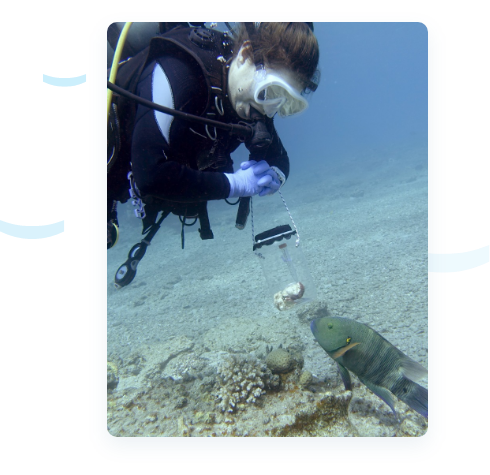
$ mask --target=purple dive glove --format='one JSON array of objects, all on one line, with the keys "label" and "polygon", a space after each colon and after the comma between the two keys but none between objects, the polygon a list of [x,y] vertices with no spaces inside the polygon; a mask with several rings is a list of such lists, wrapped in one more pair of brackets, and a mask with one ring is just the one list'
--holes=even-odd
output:
[{"label": "purple dive glove", "polygon": [[281,185],[281,181],[278,176],[275,170],[264,160],[257,162],[254,159],[241,163],[241,168],[232,174],[224,173],[230,183],[230,193],[229,198],[242,197],[247,197],[256,195],[263,196],[271,194],[278,190]]}]

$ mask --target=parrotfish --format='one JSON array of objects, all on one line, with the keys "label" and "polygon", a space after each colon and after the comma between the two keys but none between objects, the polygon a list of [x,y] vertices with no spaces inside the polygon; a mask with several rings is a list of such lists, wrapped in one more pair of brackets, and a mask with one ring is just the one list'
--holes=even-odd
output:
[{"label": "parrotfish", "polygon": [[413,381],[427,376],[427,369],[410,358],[375,331],[366,325],[350,319],[338,317],[323,317],[312,321],[310,327],[313,334],[320,345],[336,362],[346,390],[351,390],[352,386],[349,371],[355,374],[363,384],[386,403],[396,415],[394,407],[395,401],[393,394],[423,416],[428,418],[428,390]]}]

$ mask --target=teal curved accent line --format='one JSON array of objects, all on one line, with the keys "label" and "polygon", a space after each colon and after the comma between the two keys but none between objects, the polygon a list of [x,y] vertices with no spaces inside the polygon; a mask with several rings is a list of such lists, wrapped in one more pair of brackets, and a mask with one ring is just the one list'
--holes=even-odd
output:
[{"label": "teal curved accent line", "polygon": [[0,221],[0,232],[15,237],[23,239],[41,239],[54,236],[63,232],[64,232],[64,221],[47,225],[33,226],[16,225]]},{"label": "teal curved accent line", "polygon": [[486,246],[482,248],[462,253],[442,254],[429,254],[428,259],[428,272],[458,272],[468,270],[488,263],[490,254],[490,246]]},{"label": "teal curved accent line", "polygon": [[76,86],[86,82],[86,74],[77,77],[69,78],[59,78],[53,77],[43,74],[43,82],[44,82],[50,85],[61,87],[67,87]]}]

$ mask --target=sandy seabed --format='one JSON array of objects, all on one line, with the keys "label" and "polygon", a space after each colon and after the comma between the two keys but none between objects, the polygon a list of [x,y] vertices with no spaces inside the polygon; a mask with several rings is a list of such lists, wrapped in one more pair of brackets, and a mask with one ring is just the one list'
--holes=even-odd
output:
[{"label": "sandy seabed", "polygon": [[[196,225],[185,230],[185,247],[182,251],[178,217],[169,216],[149,247],[132,284],[118,291],[112,286],[116,269],[125,261],[130,247],[141,240],[140,228],[128,204],[120,207],[121,238],[116,247],[108,252],[108,323],[107,334],[108,356],[107,430],[115,436],[421,436],[427,431],[427,420],[399,400],[396,406],[397,415],[353,376],[353,391],[345,391],[334,362],[316,342],[308,326],[312,319],[327,315],[351,318],[369,325],[411,358],[428,368],[428,271],[427,267],[428,209],[427,147],[406,147],[390,152],[372,152],[317,166],[315,170],[294,171],[282,192],[299,231],[302,246],[317,293],[317,299],[281,312],[274,307],[260,264],[252,251],[250,221],[242,232],[234,227],[236,209],[223,202],[211,202],[208,207],[214,240],[201,241]],[[257,232],[291,222],[279,196],[253,199],[255,228]],[[281,347],[289,352],[293,359],[289,372],[273,375],[264,363],[268,352]]]}]

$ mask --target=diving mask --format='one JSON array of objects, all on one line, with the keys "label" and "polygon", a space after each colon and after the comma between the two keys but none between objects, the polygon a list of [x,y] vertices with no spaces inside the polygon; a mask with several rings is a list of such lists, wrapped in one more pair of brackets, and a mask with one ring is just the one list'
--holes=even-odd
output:
[{"label": "diving mask", "polygon": [[300,113],[308,107],[308,103],[298,90],[290,85],[284,78],[286,74],[271,70],[267,71],[263,65],[259,65],[256,71],[254,81],[254,101],[263,108],[265,115],[271,118],[277,113],[282,117],[284,117]]}]

